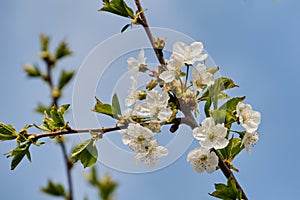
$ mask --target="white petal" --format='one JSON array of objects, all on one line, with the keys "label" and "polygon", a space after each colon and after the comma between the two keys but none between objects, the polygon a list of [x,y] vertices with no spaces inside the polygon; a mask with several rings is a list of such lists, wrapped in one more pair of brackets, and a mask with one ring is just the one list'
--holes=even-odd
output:
[{"label": "white petal", "polygon": [[170,71],[165,71],[161,73],[159,77],[161,79],[166,83],[172,82],[175,78],[175,76],[174,72]]},{"label": "white petal", "polygon": [[158,116],[159,119],[163,121],[164,121],[168,120],[171,116],[172,114],[172,110],[169,108],[163,108],[163,109],[159,111]]}]

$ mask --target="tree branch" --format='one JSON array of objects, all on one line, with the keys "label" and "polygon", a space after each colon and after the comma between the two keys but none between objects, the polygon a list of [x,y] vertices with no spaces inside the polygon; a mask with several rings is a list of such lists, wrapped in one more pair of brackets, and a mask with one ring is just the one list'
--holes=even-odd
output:
[{"label": "tree branch", "polygon": [[[140,0],[135,0],[135,3],[137,7],[139,12],[141,12],[140,16],[141,18],[141,25],[143,26],[146,33],[152,45],[153,49],[155,52],[157,58],[161,65],[165,66],[165,63],[162,51],[161,50],[159,51],[155,46],[154,39],[152,35],[151,31],[148,25],[147,20],[143,12],[142,13],[143,9],[141,5]],[[218,157],[219,162],[218,165],[226,178],[232,177],[235,180],[237,188],[239,188],[242,192],[242,196],[244,200],[248,200],[248,199],[245,193],[240,185],[232,172],[224,162],[221,157],[219,153],[213,148],[212,151],[214,151]],[[188,107],[184,102],[180,102],[180,109],[185,116],[186,121],[185,123],[191,127],[193,129],[199,126]]]},{"label": "tree branch", "polygon": [[[73,166],[72,162],[71,161],[68,156],[67,149],[66,151],[66,146],[62,138],[62,136],[60,136],[59,139],[59,144],[61,148],[66,168],[67,177],[69,190],[68,195],[68,200],[73,200],[73,186],[71,170]],[[45,60],[45,61],[47,65],[47,80],[46,78],[48,85],[49,85],[52,99],[52,105],[58,106],[58,101],[59,97],[53,95],[53,91],[55,88],[52,77],[52,68],[55,63],[48,61],[50,60]]]}]

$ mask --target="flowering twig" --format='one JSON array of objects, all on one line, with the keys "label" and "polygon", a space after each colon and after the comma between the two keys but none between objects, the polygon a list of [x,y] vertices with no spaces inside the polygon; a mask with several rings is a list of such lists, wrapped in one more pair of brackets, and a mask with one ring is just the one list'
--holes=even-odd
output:
[{"label": "flowering twig", "polygon": [[[141,4],[139,0],[135,0],[135,3],[138,9],[138,11],[141,12],[140,16],[140,24],[143,26],[146,33],[152,45],[154,51],[159,62],[162,66],[165,66],[165,62],[162,51],[163,50],[155,48],[154,39],[150,29],[146,18],[143,12],[142,13],[143,9]],[[236,183],[237,188],[241,190],[242,194],[242,198],[245,200],[248,200],[248,198],[240,185],[232,172],[225,163],[222,159],[219,153],[213,148],[212,147],[211,151],[215,152],[218,157],[219,162],[218,165],[220,168],[225,177],[226,177],[228,180],[231,176]],[[191,127],[193,129],[199,126],[187,105],[183,102],[180,103],[180,108],[182,112],[185,116],[185,123]]]}]

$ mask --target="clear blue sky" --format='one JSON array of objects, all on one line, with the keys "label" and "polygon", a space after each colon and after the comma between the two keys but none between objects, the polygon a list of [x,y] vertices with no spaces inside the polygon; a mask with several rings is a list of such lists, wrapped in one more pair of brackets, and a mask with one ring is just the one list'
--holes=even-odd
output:
[{"label": "clear blue sky", "polygon": [[[250,155],[243,153],[234,161],[240,172],[237,176],[250,199],[297,199],[300,175],[298,169],[299,163],[299,109],[297,105],[300,95],[298,88],[300,84],[299,73],[300,53],[300,2],[296,0],[236,0],[228,1],[212,0],[174,1],[170,0],[146,1],[142,2],[148,10],[146,14],[151,26],[174,29],[204,43],[207,50],[213,58],[216,64],[220,66],[222,75],[232,77],[240,87],[231,94],[248,96],[246,102],[252,104],[254,108],[262,113],[262,123],[259,130],[260,140]],[[23,64],[38,61],[37,53],[39,49],[38,37],[41,32],[51,35],[53,39],[52,46],[62,38],[66,38],[74,52],[74,56],[64,61],[60,64],[68,69],[78,69],[83,60],[94,47],[112,35],[119,32],[127,20],[109,14],[96,12],[101,5],[99,0],[87,1],[55,0],[50,1],[26,0],[28,1],[0,1],[0,8],[0,53],[1,57],[0,62],[0,121],[12,124],[19,130],[26,123],[39,123],[42,117],[32,111],[37,102],[48,102],[48,88],[35,80],[28,80],[23,71]],[[213,182],[226,182],[220,171],[212,175],[196,174],[186,162],[186,153],[171,166],[159,171],[141,175],[121,173],[99,164],[100,173],[110,172],[120,185],[116,196],[118,200],[137,199],[149,200],[160,199],[190,200],[211,199],[206,193],[213,192]],[[45,146],[32,149],[32,164],[24,160],[14,172],[9,169],[11,159],[0,158],[0,189],[1,199],[7,200],[22,199],[33,199],[46,200],[54,199],[39,192],[39,187],[44,186],[49,178],[57,182],[65,183],[65,174],[59,147],[55,144],[48,142]],[[91,200],[96,198],[96,193],[88,188],[83,179],[83,171],[81,165],[76,165],[74,172],[76,199],[81,200],[87,193]],[[10,142],[1,143],[0,154],[4,154],[15,145]],[[61,103],[71,102],[72,86],[69,86]],[[70,138],[69,147],[79,141],[75,138]],[[71,114],[68,119],[73,123]]]}]

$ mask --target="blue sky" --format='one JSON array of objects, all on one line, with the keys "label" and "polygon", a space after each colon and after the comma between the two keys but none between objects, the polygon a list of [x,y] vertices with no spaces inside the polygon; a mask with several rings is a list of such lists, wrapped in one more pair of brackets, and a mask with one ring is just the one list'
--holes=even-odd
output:
[{"label": "blue sky", "polygon": [[[221,75],[232,77],[240,87],[231,92],[232,95],[247,95],[246,102],[252,104],[255,110],[259,110],[262,115],[262,122],[259,130],[260,140],[250,156],[244,152],[236,158],[235,163],[240,170],[237,176],[250,199],[294,199],[299,186],[300,173],[296,170],[299,164],[298,145],[300,138],[298,131],[298,100],[300,96],[298,90],[300,83],[299,75],[300,51],[300,2],[295,0],[235,0],[229,1],[211,0],[171,1],[173,0],[151,1],[144,0],[143,4],[148,10],[146,14],[151,26],[173,29],[182,32],[196,40],[202,41],[217,65],[221,66]],[[28,1],[0,1],[0,8],[0,35],[0,89],[1,93],[0,106],[0,121],[12,124],[19,130],[24,124],[41,122],[41,116],[33,112],[36,102],[48,102],[48,88],[36,80],[28,80],[23,71],[23,64],[38,61],[39,42],[38,37],[40,33],[47,33],[53,38],[52,47],[62,38],[66,38],[74,52],[74,56],[63,61],[60,66],[76,70],[94,47],[111,36],[120,32],[127,20],[109,14],[96,12],[101,5],[99,0],[87,1],[56,0],[50,1],[26,0]],[[155,172],[138,175],[118,172],[99,164],[100,173],[110,172],[120,185],[116,196],[118,200],[133,199],[151,200],[156,199],[212,199],[206,193],[213,192],[213,182],[226,182],[220,171],[211,175],[203,174],[196,174],[186,162],[187,152],[171,166]],[[27,198],[43,200],[53,199],[40,193],[39,187],[46,185],[48,179],[65,183],[65,174],[59,147],[47,140],[47,144],[42,147],[32,149],[32,164],[24,160],[14,172],[9,169],[10,159],[0,158],[0,188],[1,198],[5,200]],[[88,188],[83,179],[83,168],[76,164],[74,172],[76,199],[82,199],[87,193],[91,199],[96,199],[96,193]],[[68,86],[61,104],[72,102],[72,86]],[[3,154],[13,148],[14,142],[1,143],[0,153]],[[78,138],[74,137],[69,140],[69,149],[78,142]],[[68,115],[69,119],[73,123],[72,115]]]}]

